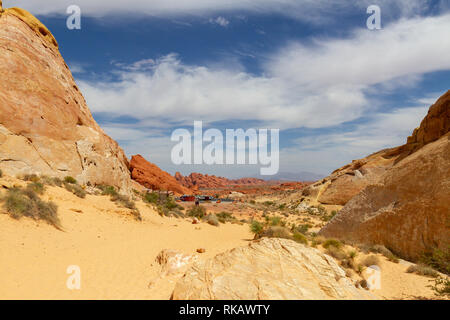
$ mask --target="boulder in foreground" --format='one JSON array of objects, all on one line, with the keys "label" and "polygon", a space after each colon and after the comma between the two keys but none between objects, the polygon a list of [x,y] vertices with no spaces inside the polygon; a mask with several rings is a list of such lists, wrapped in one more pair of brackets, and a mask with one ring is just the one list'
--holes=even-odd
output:
[{"label": "boulder in foreground", "polygon": [[287,239],[272,239],[264,238],[258,241],[250,243],[248,247],[240,247],[218,255],[210,260],[196,262],[177,283],[172,296],[173,300],[298,300],[321,299],[373,299],[369,293],[355,287],[345,273],[330,256],[323,254],[319,251]]}]

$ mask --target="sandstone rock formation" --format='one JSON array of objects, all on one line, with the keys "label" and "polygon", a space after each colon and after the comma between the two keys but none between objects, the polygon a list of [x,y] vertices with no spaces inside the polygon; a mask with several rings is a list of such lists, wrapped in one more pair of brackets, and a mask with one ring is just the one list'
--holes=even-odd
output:
[{"label": "sandstone rock formation", "polygon": [[131,157],[130,167],[132,179],[149,189],[155,190],[172,191],[177,194],[181,195],[186,194],[190,194],[191,190],[182,186],[175,178],[168,173],[162,170],[156,165],[151,163],[146,160],[140,155],[136,155]]},{"label": "sandstone rock formation", "polygon": [[403,159],[416,152],[429,143],[438,139],[450,130],[450,90],[431,107],[427,115],[422,122],[419,128],[415,129],[412,135],[407,139],[407,143],[402,146],[390,149],[382,150],[363,159],[357,160],[335,171],[328,177],[315,183],[304,190],[303,195],[312,197],[322,204],[327,204],[344,205],[352,198],[366,187],[377,182],[384,173]]},{"label": "sandstone rock formation", "polygon": [[324,236],[349,239],[358,242],[382,244],[400,256],[409,259],[418,259],[422,253],[438,248],[445,250],[450,244],[450,90],[433,105],[421,125],[408,140],[408,144],[399,148],[404,150],[388,170],[379,178],[377,183],[368,186],[361,192],[350,200],[337,216],[319,232]]},{"label": "sandstone rock formation", "polygon": [[128,190],[131,182],[127,158],[116,142],[106,135],[94,120],[79,89],[76,84],[68,67],[59,52],[57,42],[48,29],[37,19],[25,10],[14,8],[0,11],[0,169],[7,174],[14,175],[32,173],[63,177],[72,176],[82,183],[95,185],[100,184],[113,185],[124,191]]},{"label": "sandstone rock formation", "polygon": [[328,299],[368,299],[372,298],[370,294],[356,288],[342,270],[333,259],[317,250],[286,239],[270,239],[264,238],[256,242],[252,242],[246,247],[237,248],[219,255],[209,260],[196,262],[177,283],[171,298],[175,300],[184,300],[188,299],[199,300],[245,300]]},{"label": "sandstone rock formation", "polygon": [[237,179],[233,180],[222,177],[218,177],[214,175],[205,175],[198,173],[192,173],[188,176],[182,176],[178,171],[175,175],[175,179],[184,186],[191,189],[206,189],[223,188],[232,186],[243,185],[248,186],[266,184],[265,180],[254,178],[245,178]]}]

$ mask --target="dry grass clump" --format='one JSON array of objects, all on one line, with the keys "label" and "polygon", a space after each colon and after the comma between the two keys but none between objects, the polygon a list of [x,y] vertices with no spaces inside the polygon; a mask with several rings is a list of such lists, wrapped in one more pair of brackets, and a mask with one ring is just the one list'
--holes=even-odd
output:
[{"label": "dry grass clump", "polygon": [[343,260],[348,258],[347,253],[342,249],[338,247],[332,246],[328,246],[326,252],[326,253],[335,258],[339,260]]},{"label": "dry grass clump", "polygon": [[445,297],[450,298],[450,278],[446,277],[444,277],[438,276],[434,281],[434,285],[430,286],[437,296]]},{"label": "dry grass clump", "polygon": [[191,217],[194,217],[198,219],[203,219],[206,215],[206,208],[200,205],[198,206],[193,206],[187,211],[187,215]]},{"label": "dry grass clump", "polygon": [[382,245],[375,245],[373,246],[368,248],[368,250],[369,252],[382,254],[384,256],[390,261],[395,263],[399,263],[399,258],[394,255],[391,251],[384,246]]},{"label": "dry grass clump", "polygon": [[8,190],[6,196],[1,199],[4,208],[12,218],[17,219],[24,217],[29,217],[35,220],[43,220],[52,225],[58,229],[61,229],[60,221],[57,214],[57,207],[54,203],[42,201],[30,185],[25,189],[15,188]]},{"label": "dry grass clump", "polygon": [[137,220],[141,221],[142,217],[139,211],[136,206],[135,202],[130,199],[129,197],[118,193],[114,186],[105,186],[101,185],[96,187],[102,191],[102,195],[109,195],[111,201],[119,205],[128,209],[132,210],[132,214],[135,218]]},{"label": "dry grass clump", "polygon": [[438,272],[427,266],[422,264],[418,264],[416,265],[412,265],[409,267],[408,268],[406,272],[409,273],[413,273],[424,276],[432,277],[434,278],[439,276]]},{"label": "dry grass clump", "polygon": [[218,219],[216,215],[214,214],[210,214],[206,216],[205,219],[206,222],[211,225],[216,226],[218,227],[220,224]]},{"label": "dry grass clump", "polygon": [[73,184],[66,182],[63,183],[66,190],[72,193],[76,196],[82,199],[84,199],[86,196],[86,192],[82,187],[77,184]]},{"label": "dry grass clump", "polygon": [[436,248],[427,252],[423,254],[420,260],[423,264],[427,265],[440,272],[445,274],[450,275],[450,244],[446,248],[442,249]]},{"label": "dry grass clump", "polygon": [[228,222],[233,223],[237,222],[237,220],[231,213],[225,212],[221,212],[217,214],[216,213],[217,219],[218,217],[219,222],[224,224]]},{"label": "dry grass clump", "polygon": [[362,264],[367,267],[369,267],[375,265],[379,266],[380,265],[380,261],[379,257],[378,257],[374,255],[370,255],[363,260]]},{"label": "dry grass clump", "polygon": [[329,249],[330,247],[334,247],[338,249],[341,249],[343,247],[343,243],[341,241],[334,239],[328,239],[324,241],[322,245],[325,249]]}]

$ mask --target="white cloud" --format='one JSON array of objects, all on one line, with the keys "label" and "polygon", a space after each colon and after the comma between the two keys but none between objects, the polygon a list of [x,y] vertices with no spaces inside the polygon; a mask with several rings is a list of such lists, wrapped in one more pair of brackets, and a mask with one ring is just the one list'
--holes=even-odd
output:
[{"label": "white cloud", "polygon": [[450,70],[448,55],[450,51],[450,38],[447,33],[450,28],[450,15],[438,17],[406,20],[387,26],[383,31],[373,32],[366,30],[357,30],[350,39],[317,39],[312,47],[294,43],[274,54],[266,65],[264,75],[256,76],[248,73],[239,65],[218,64],[214,66],[185,65],[174,53],[156,60],[147,59],[129,66],[117,65],[116,75],[120,80],[116,82],[81,82],[80,85],[92,110],[119,116],[131,116],[142,120],[143,124],[158,119],[161,125],[172,126],[182,123],[191,125],[194,120],[202,120],[208,122],[238,120],[259,121],[262,126],[285,129],[302,127],[317,128],[328,127],[354,120],[373,109],[366,92],[373,94],[382,90],[392,90],[404,85],[413,86],[423,74],[441,70]]},{"label": "white cloud", "polygon": [[229,24],[230,22],[225,18],[220,16],[215,19],[210,19],[209,22],[215,24],[220,25],[222,27],[227,27]]}]

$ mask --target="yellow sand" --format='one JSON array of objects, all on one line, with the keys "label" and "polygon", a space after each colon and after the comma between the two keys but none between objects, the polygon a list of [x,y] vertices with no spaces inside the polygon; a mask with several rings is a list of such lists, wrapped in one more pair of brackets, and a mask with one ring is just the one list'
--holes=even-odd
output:
[{"label": "yellow sand", "polygon": [[[59,211],[64,233],[43,222],[36,222],[28,218],[23,218],[17,222],[0,210],[0,299],[168,299],[176,283],[170,279],[158,281],[152,289],[147,288],[149,284],[157,275],[158,267],[154,260],[157,254],[163,249],[172,249],[190,254],[194,253],[198,248],[205,248],[206,252],[198,257],[204,259],[238,246],[246,245],[251,237],[248,226],[227,224],[216,227],[205,224],[193,225],[190,221],[171,218],[163,218],[143,203],[137,203],[144,220],[140,223],[129,217],[129,210],[119,208],[105,196],[89,196],[85,199],[80,199],[61,188],[51,187],[43,198],[49,198],[59,206]],[[65,284],[69,276],[66,272],[68,265],[78,265],[81,269],[81,290],[69,290]],[[82,213],[74,212],[81,209]]]}]

